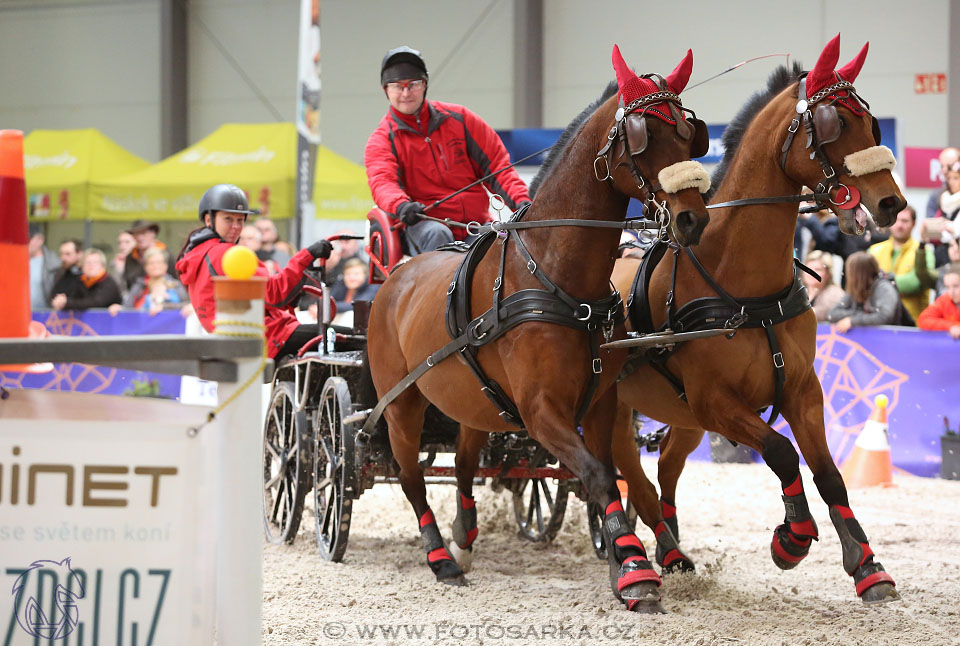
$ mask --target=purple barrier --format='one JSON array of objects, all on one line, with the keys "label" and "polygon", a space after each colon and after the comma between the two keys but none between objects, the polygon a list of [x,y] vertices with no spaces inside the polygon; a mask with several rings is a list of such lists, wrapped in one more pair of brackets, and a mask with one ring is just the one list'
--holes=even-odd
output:
[{"label": "purple barrier", "polygon": [[[159,374],[72,363],[56,364],[51,372],[37,374],[10,372],[0,372],[0,386],[13,389],[23,388],[122,395],[126,394],[177,399],[180,393],[180,376]],[[104,310],[87,311],[38,311],[33,313],[33,320],[43,323],[52,334],[67,336],[89,336],[146,334],[184,334],[185,320],[178,310],[163,311],[154,316],[142,312],[122,311],[114,317]]]},{"label": "purple barrier", "polygon": [[[828,445],[835,461],[840,464],[850,453],[858,435],[873,409],[873,400],[879,393],[889,397],[888,418],[892,461],[895,468],[917,475],[931,477],[938,475],[941,461],[940,438],[944,429],[944,416],[950,419],[955,430],[960,417],[960,400],[957,396],[957,387],[960,383],[960,342],[952,340],[946,333],[894,327],[853,328],[848,334],[837,334],[831,325],[818,325],[816,368],[824,393],[825,426]],[[692,459],[711,460],[707,437],[692,455]],[[793,436],[784,419],[779,418],[773,427],[793,441]]]}]

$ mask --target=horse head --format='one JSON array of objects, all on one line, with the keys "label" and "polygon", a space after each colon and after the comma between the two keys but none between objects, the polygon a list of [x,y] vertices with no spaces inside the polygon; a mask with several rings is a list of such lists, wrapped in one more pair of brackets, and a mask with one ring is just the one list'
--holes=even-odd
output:
[{"label": "horse head", "polygon": [[895,160],[889,148],[881,145],[878,120],[869,112],[869,105],[856,91],[853,85],[864,63],[869,43],[865,44],[857,56],[842,68],[835,69],[839,55],[839,33],[824,49],[812,70],[801,78],[794,91],[785,93],[778,101],[784,113],[790,113],[782,119],[789,124],[779,137],[781,166],[787,175],[830,196],[827,206],[837,215],[843,233],[862,234],[866,220],[864,207],[872,213],[878,225],[884,227],[891,225],[906,203],[891,173]]},{"label": "horse head", "polygon": [[628,67],[615,44],[613,51],[613,65],[617,75],[618,93],[598,109],[597,120],[602,124],[610,124],[604,132],[606,138],[595,159],[594,170],[598,180],[607,181],[620,193],[643,201],[650,217],[669,227],[674,239],[684,246],[698,243],[709,218],[702,196],[709,188],[709,177],[702,165],[690,159],[706,154],[709,142],[706,125],[691,111],[683,107],[679,95],[686,86],[692,69],[693,57],[691,50],[666,79],[655,74],[639,76]]}]

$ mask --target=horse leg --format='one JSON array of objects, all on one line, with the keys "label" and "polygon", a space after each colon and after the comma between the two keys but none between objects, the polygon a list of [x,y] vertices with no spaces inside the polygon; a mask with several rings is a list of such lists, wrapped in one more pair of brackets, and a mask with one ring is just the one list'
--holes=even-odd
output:
[{"label": "horse leg", "polygon": [[775,431],[768,425],[735,394],[729,391],[715,392],[707,399],[696,398],[690,400],[698,402],[695,412],[706,428],[713,428],[729,439],[749,446],[760,452],[765,462],[780,479],[785,510],[784,522],[775,529],[771,545],[771,557],[778,567],[785,570],[794,568],[807,556],[813,540],[818,540],[818,527],[810,514],[799,468],[799,456],[790,441]]},{"label": "horse leg", "polygon": [[866,603],[876,603],[900,599],[893,579],[875,558],[866,535],[849,506],[846,488],[826,444],[824,427],[822,389],[812,369],[795,397],[789,398],[785,404],[783,413],[790,425],[802,453],[814,475],[814,482],[824,502],[828,505],[830,518],[840,538],[842,549],[842,561],[845,571],[853,578],[857,595]]},{"label": "horse leg", "polygon": [[455,461],[455,472],[458,484],[457,501],[457,514],[452,526],[452,534],[454,541],[450,546],[451,552],[464,572],[469,572],[473,556],[473,545],[478,533],[476,508],[472,490],[474,478],[478,470],[480,453],[488,438],[488,434],[461,424]]},{"label": "horse leg", "polygon": [[704,432],[699,429],[687,428],[673,426],[667,432],[660,445],[661,453],[658,462],[658,480],[660,487],[660,506],[664,521],[675,537],[679,542],[679,534],[676,503],[676,486],[685,464],[687,458],[699,445],[703,437]]},{"label": "horse leg", "polygon": [[636,509],[641,520],[653,531],[657,541],[656,558],[663,574],[675,572],[691,572],[696,570],[692,560],[681,551],[675,535],[665,522],[658,501],[656,489],[644,473],[637,448],[633,420],[633,409],[619,402],[613,431],[612,446],[614,462],[628,484],[628,497]]},{"label": "horse leg", "polygon": [[[632,611],[644,613],[661,613],[665,611],[660,603],[659,588],[661,581],[649,561],[642,542],[629,527],[621,502],[614,475],[611,451],[613,447],[613,428],[617,412],[616,388],[611,388],[597,400],[583,421],[583,441],[573,432],[564,433],[563,437],[569,444],[547,448],[578,475],[592,500],[602,505],[604,512],[602,531],[607,550],[611,584],[614,594]],[[620,431],[617,453],[628,453],[633,455],[639,467],[636,445],[630,436]],[[656,493],[649,494],[653,488],[640,469],[639,476],[648,487],[645,505],[649,506],[650,500],[656,508]],[[637,486],[638,492],[643,492],[643,486]]]},{"label": "horse leg", "polygon": [[399,478],[401,486],[417,517],[423,546],[427,556],[427,563],[439,582],[458,586],[466,584],[462,570],[446,548],[432,511],[427,503],[425,482],[422,468],[419,463],[420,440],[427,400],[412,386],[385,409],[390,443],[394,458],[399,466]]}]

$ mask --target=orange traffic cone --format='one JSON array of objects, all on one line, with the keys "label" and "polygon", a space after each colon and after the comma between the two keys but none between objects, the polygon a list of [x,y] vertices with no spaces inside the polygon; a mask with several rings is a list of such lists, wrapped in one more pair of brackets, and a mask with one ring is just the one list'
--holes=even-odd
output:
[{"label": "orange traffic cone", "polygon": [[892,464],[890,450],[886,409],[889,399],[884,395],[878,395],[875,399],[875,408],[857,439],[853,451],[841,467],[841,473],[847,488],[855,488],[882,485],[892,485]]}]

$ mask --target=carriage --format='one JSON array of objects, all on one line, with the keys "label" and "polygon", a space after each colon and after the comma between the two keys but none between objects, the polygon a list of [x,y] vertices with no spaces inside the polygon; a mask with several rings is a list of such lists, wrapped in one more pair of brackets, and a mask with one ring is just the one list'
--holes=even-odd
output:
[{"label": "carriage", "polygon": [[[329,305],[318,318],[318,336],[295,356],[280,363],[274,371],[263,433],[264,528],[270,543],[292,543],[296,538],[308,496],[313,502],[317,547],[324,560],[341,561],[348,543],[353,501],[377,483],[396,482],[385,424],[381,418],[369,438],[362,435],[362,426],[377,400],[366,364],[366,319],[370,302],[355,302],[353,327],[331,325],[329,299],[320,299]],[[553,540],[562,526],[569,494],[581,495],[580,483],[556,459],[522,431],[494,435],[482,453],[478,477],[496,491],[506,489],[512,493],[513,509],[520,537],[533,542]],[[428,483],[455,483],[453,465],[444,462],[444,455],[456,452],[459,425],[431,406],[427,413],[421,445],[421,463]],[[381,280],[401,260],[399,235],[381,210],[370,211],[368,245],[371,281]],[[600,531],[600,512],[590,507],[591,539],[599,557],[606,558]],[[322,298],[324,278],[321,271],[319,289],[305,289]],[[331,236],[331,241],[362,236]],[[631,523],[635,523],[636,513],[629,507]]]}]

